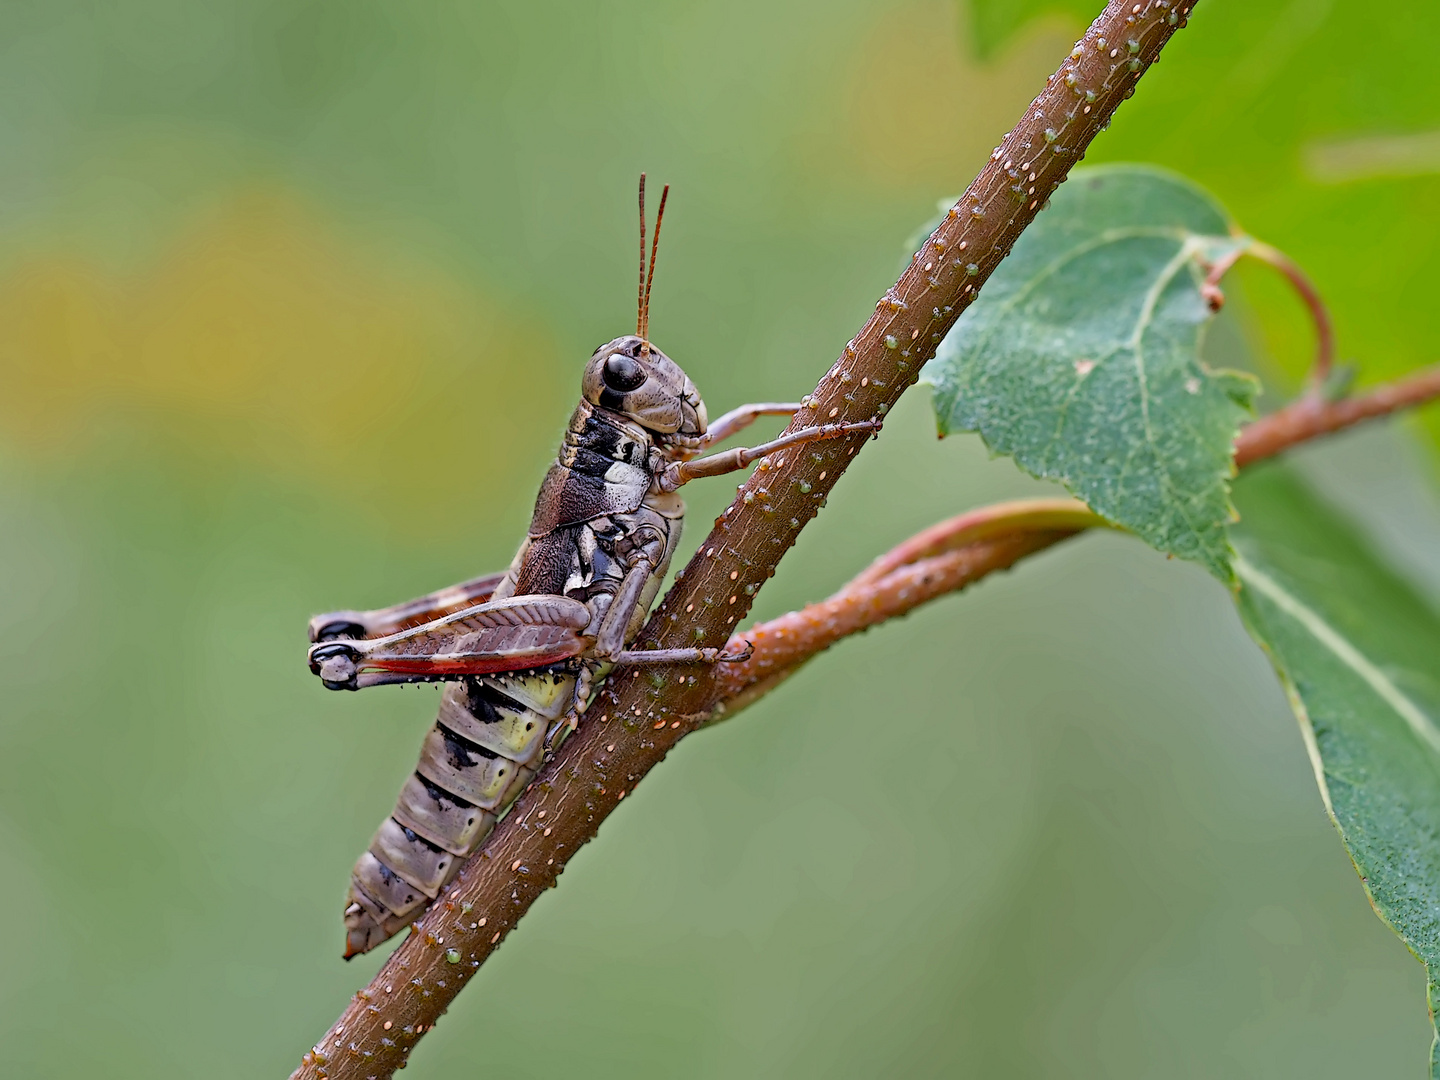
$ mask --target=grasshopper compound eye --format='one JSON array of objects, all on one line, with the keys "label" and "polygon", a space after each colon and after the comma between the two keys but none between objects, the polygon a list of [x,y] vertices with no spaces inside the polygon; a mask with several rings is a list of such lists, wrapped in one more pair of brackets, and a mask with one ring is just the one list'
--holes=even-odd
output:
[{"label": "grasshopper compound eye", "polygon": [[603,381],[609,389],[622,393],[635,390],[646,381],[647,375],[639,362],[632,358],[623,354],[613,354],[606,360],[603,371]]}]

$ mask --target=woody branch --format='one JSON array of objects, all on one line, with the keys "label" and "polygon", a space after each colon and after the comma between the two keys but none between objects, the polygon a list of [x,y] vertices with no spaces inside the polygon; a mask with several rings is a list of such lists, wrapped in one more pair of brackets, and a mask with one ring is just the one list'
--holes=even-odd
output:
[{"label": "woody branch", "polygon": [[[297,1078],[384,1078],[392,1074],[508,932],[632,788],[685,735],[703,724],[726,676],[709,668],[677,667],[609,679],[580,729],[561,749],[370,984],[361,990],[293,1074]],[[1195,0],[1111,1],[1048,82],[809,396],[790,428],[885,417],[1005,255],[1191,13]],[[861,434],[784,452],[760,463],[638,637],[638,648],[718,647],[726,642],[759,591],[869,436]]]}]

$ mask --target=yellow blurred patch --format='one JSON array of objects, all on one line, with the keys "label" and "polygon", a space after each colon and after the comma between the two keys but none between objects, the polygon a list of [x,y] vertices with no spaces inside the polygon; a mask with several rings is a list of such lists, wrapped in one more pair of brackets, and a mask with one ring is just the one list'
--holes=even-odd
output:
[{"label": "yellow blurred patch", "polygon": [[1083,28],[1061,17],[1042,18],[1027,26],[993,62],[980,63],[965,44],[954,0],[921,0],[883,13],[853,55],[835,69],[844,84],[828,98],[843,106],[844,114],[834,119],[843,129],[845,138],[807,138],[804,143],[809,158],[833,158],[839,150],[844,159],[812,162],[818,167],[835,169],[870,188],[888,192],[926,189],[932,197],[958,194],[1013,121],[1044,85],[1058,57],[1066,53]]},{"label": "yellow blurred patch", "polygon": [[[561,393],[550,343],[536,341],[531,320],[520,322],[431,265],[407,264],[344,242],[295,200],[277,193],[252,193],[239,198],[182,237],[148,272],[121,279],[80,257],[39,255],[25,260],[0,280],[0,437],[18,450],[49,455],[83,453],[98,431],[179,436],[203,460],[216,453],[267,467],[322,476],[337,495],[360,489],[431,498],[458,483],[473,488],[484,474],[503,473],[517,460],[542,462],[555,437],[553,400]],[[528,484],[539,466],[523,470]]]}]

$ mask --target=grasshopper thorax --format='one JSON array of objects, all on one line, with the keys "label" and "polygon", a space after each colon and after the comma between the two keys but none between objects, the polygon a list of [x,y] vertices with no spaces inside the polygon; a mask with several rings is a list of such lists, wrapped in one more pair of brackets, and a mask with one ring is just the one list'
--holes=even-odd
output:
[{"label": "grasshopper thorax", "polygon": [[625,335],[599,347],[587,363],[582,382],[582,396],[592,405],[615,413],[658,435],[672,437],[679,443],[705,435],[707,428],[707,416],[704,404],[695,386],[675,362],[637,335]]}]

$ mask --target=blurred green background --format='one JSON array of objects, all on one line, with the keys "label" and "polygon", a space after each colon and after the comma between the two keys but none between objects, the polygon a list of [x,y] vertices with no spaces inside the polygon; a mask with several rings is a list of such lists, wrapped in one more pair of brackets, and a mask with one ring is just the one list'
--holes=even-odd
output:
[{"label": "blurred green background", "polygon": [[[508,563],[593,346],[633,325],[636,173],[673,184],[651,331],[703,389],[711,409],[807,392],[894,277],[900,241],[967,180],[1100,5],[983,3],[978,12],[941,0],[534,3],[8,2],[0,5],[0,864],[7,924],[0,950],[0,1073],[20,1077],[232,1077],[284,1076],[381,959],[341,963],[340,909],[349,867],[392,802],[435,710],[434,688],[326,695],[303,666],[304,622],[316,610],[386,604]],[[688,741],[630,798],[413,1056],[420,1076],[1417,1076],[1429,1045],[1422,969],[1371,913],[1320,801],[1282,692],[1215,581],[1118,537],[1091,536],[837,649],[742,717]],[[1440,126],[1432,86],[1440,7],[1418,0],[1377,8],[1328,0],[1206,0],[1090,157],[1167,163],[1209,185],[1249,230],[1296,255],[1334,303],[1343,354],[1362,360],[1367,381],[1433,360],[1440,329]],[[1043,490],[966,437],[936,443],[923,388],[907,398],[761,598],[761,618],[819,597],[912,530],[981,502]],[[1440,597],[1432,459],[1400,424],[1308,452],[1307,470]],[[1213,345],[1291,389],[1313,346],[1298,305],[1264,272],[1245,272]],[[730,490],[717,480],[690,494],[693,545]]]}]

